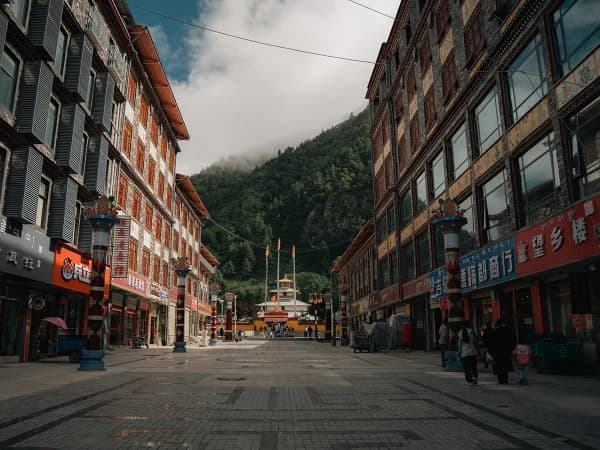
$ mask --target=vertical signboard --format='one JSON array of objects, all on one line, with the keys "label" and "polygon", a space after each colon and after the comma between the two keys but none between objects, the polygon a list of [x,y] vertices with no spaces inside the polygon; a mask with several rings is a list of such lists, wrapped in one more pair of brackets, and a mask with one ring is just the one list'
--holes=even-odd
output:
[{"label": "vertical signboard", "polygon": [[131,221],[131,217],[127,216],[122,216],[114,228],[113,235],[112,269],[112,279],[126,279],[128,275],[129,244]]}]

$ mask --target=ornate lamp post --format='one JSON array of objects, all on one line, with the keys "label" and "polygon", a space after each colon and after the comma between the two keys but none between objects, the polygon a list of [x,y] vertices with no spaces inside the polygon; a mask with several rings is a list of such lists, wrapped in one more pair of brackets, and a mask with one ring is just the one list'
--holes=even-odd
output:
[{"label": "ornate lamp post", "polygon": [[225,293],[225,299],[227,303],[226,321],[225,336],[225,341],[233,341],[233,317],[232,310],[233,304],[234,294],[230,293]]},{"label": "ornate lamp post", "polygon": [[445,259],[446,265],[446,291],[448,299],[448,320],[450,330],[446,364],[447,370],[458,370],[461,366],[460,358],[457,352],[457,343],[456,338],[464,320],[464,309],[461,298],[460,261],[459,236],[461,228],[468,222],[463,216],[464,211],[458,209],[456,202],[450,199],[440,199],[440,205],[434,214],[432,224],[442,231],[444,238]]},{"label": "ornate lamp post", "polygon": [[95,207],[88,209],[85,217],[92,227],[93,232],[92,247],[92,261],[90,294],[88,304],[88,321],[86,349],[81,351],[79,371],[100,371],[105,370],[104,363],[104,352],[102,348],[102,332],[104,293],[106,262],[110,239],[110,232],[113,226],[118,222],[117,209],[112,202],[113,198],[103,196],[98,199]]},{"label": "ornate lamp post", "polygon": [[209,287],[211,298],[211,333],[209,341],[209,346],[215,346],[217,343],[217,336],[216,332],[217,324],[217,297],[220,287],[217,283],[211,283]]},{"label": "ornate lamp post", "polygon": [[184,331],[185,325],[185,284],[187,276],[191,270],[187,261],[187,257],[181,257],[173,259],[174,269],[177,276],[177,291],[178,289],[176,308],[176,337],[173,352],[181,353],[186,352]]}]

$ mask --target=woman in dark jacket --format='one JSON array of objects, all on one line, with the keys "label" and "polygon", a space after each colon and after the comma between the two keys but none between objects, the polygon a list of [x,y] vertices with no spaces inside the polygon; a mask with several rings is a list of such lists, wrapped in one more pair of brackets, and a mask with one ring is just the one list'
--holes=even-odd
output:
[{"label": "woman in dark jacket", "polygon": [[512,366],[512,351],[516,344],[514,334],[504,319],[497,319],[495,330],[489,338],[489,350],[494,360],[494,364],[499,384],[508,384],[508,373]]}]

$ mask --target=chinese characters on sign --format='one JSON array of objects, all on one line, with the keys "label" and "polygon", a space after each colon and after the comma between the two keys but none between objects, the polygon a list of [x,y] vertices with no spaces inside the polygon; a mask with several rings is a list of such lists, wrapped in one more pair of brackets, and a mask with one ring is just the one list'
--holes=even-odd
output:
[{"label": "chinese characters on sign", "polygon": [[119,221],[113,230],[112,275],[113,279],[118,278],[127,278],[128,274],[129,243],[130,235],[131,217],[119,217]]},{"label": "chinese characters on sign", "polygon": [[597,211],[596,205],[600,198],[598,195],[597,197],[584,201],[565,211],[558,213],[527,229],[516,233],[518,272],[519,276],[528,275],[591,257],[600,254],[599,237],[595,231],[600,222]]},{"label": "chinese characters on sign", "polygon": [[52,253],[49,249],[50,245],[50,239],[43,234],[32,229],[28,229],[24,226],[20,236],[7,233],[7,224],[5,216],[0,216],[0,266],[2,271],[8,273],[43,282],[50,283],[52,276],[53,261],[54,257]]},{"label": "chinese characters on sign", "polygon": [[[510,236],[460,258],[460,267],[461,289],[465,293],[473,290],[491,286],[515,278],[517,272],[516,267],[514,243],[514,237]],[[442,267],[430,273],[430,298],[435,299],[446,297],[446,269]]]}]

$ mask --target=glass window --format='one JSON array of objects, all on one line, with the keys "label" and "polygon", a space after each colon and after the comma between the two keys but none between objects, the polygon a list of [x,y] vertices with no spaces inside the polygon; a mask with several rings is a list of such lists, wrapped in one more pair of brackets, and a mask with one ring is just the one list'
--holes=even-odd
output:
[{"label": "glass window", "polygon": [[380,243],[384,241],[387,237],[387,223],[386,216],[384,215],[377,220],[377,233],[378,243]]},{"label": "glass window", "polygon": [[390,252],[389,257],[390,285],[396,284],[398,281],[398,261],[396,248],[395,248]]},{"label": "glass window", "polygon": [[471,252],[475,247],[475,230],[473,216],[473,206],[472,197],[469,196],[458,204],[459,209],[464,210],[463,217],[466,217],[467,222],[461,229],[459,238],[459,242],[461,253],[464,254]]},{"label": "glass window", "polygon": [[93,99],[95,80],[95,73],[92,69],[92,71],[90,71],[89,78],[88,83],[89,81],[88,91],[86,97],[86,104],[91,112]]},{"label": "glass window", "polygon": [[597,119],[600,115],[600,101],[596,101],[595,103],[569,120],[569,127],[571,135],[571,147],[573,166],[573,180],[575,194],[577,201],[595,193],[600,192],[600,123]]},{"label": "glass window", "polygon": [[19,69],[19,60],[11,51],[5,48],[0,60],[0,103],[7,109],[12,112],[14,110],[15,96],[17,85]]},{"label": "glass window", "polygon": [[48,111],[47,124],[45,136],[45,142],[49,147],[54,148],[55,146],[57,126],[58,124],[58,119],[60,112],[60,105],[55,98],[51,98]]},{"label": "glass window", "polygon": [[552,133],[524,153],[518,160],[520,176],[521,199],[522,215],[525,221],[522,225],[534,223],[557,209],[559,204],[558,195],[560,191],[560,182],[556,154],[556,148],[553,144],[554,137]]},{"label": "glass window", "polygon": [[388,261],[387,257],[379,260],[379,286],[381,290],[389,286],[390,282],[389,270]]},{"label": "glass window", "polygon": [[442,150],[433,160],[430,165],[432,189],[433,197],[436,198],[444,192],[446,188],[446,183],[445,164],[444,153]]},{"label": "glass window", "polygon": [[395,205],[394,207],[393,203],[387,211],[388,234],[391,234],[395,232],[396,226],[396,220]]},{"label": "glass window", "polygon": [[477,155],[484,152],[500,137],[501,131],[501,122],[499,102],[495,86],[474,110],[474,116],[476,135],[476,145],[475,147]]},{"label": "glass window", "polygon": [[409,189],[401,196],[401,223],[404,225],[412,219],[412,205],[411,190]]},{"label": "glass window", "polygon": [[429,272],[430,270],[430,263],[429,240],[429,236],[428,231],[426,231],[417,236],[416,241],[418,260],[417,272],[417,276],[419,276]]},{"label": "glass window", "polygon": [[403,277],[402,281],[405,282],[411,280],[415,278],[415,271],[414,252],[413,241],[411,240],[402,247],[402,269],[401,267]]},{"label": "glass window", "polygon": [[456,179],[462,175],[469,166],[469,162],[467,141],[466,127],[464,123],[451,137],[448,142],[449,151],[451,152],[451,160],[452,164],[451,175],[452,180]]},{"label": "glass window", "polygon": [[559,62],[562,69],[562,75],[564,75],[572,69],[592,50],[600,43],[600,12],[596,0],[565,0],[555,12],[553,18],[559,56]]},{"label": "glass window", "polygon": [[66,30],[61,26],[58,38],[57,47],[54,62],[55,67],[62,76],[64,73],[68,43],[69,36]]},{"label": "glass window", "polygon": [[525,48],[509,67],[507,77],[510,98],[512,109],[511,113],[513,123],[517,121],[527,113],[547,92],[547,87],[544,75],[544,64],[540,39],[537,35]]},{"label": "glass window", "polygon": [[29,0],[12,0],[12,14],[15,19],[19,23],[24,26],[26,25],[28,13],[29,5]]},{"label": "glass window", "polygon": [[427,196],[426,175],[424,171],[417,179],[415,183],[416,195],[416,200],[417,212],[422,211],[427,205]]},{"label": "glass window", "polygon": [[445,265],[445,250],[443,233],[438,225],[434,229],[434,261],[435,267],[440,267]]},{"label": "glass window", "polygon": [[77,246],[78,244],[80,231],[81,219],[82,206],[81,203],[77,202],[76,204],[75,211],[75,221],[74,225],[73,244]]},{"label": "glass window", "polygon": [[482,229],[485,242],[492,242],[508,234],[509,230],[509,220],[510,216],[508,207],[507,178],[506,170],[503,170],[482,186]]},{"label": "glass window", "polygon": [[44,229],[46,228],[47,222],[47,212],[50,195],[50,181],[44,178],[42,178],[40,183],[38,197],[36,216],[36,225]]}]

